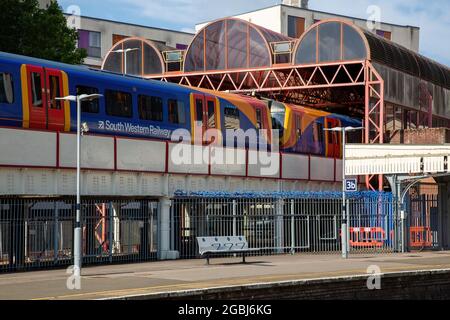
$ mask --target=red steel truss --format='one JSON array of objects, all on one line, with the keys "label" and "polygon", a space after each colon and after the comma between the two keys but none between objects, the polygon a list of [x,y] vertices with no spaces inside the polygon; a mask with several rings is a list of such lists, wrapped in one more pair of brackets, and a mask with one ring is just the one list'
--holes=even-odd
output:
[{"label": "red steel truss", "polygon": [[[384,143],[384,81],[368,59],[361,61],[348,61],[325,63],[310,65],[297,65],[285,64],[259,68],[211,71],[182,73],[176,72],[155,76],[149,78],[188,86],[235,93],[258,95],[273,98],[277,100],[328,109],[345,107],[350,114],[359,116],[364,119],[365,129],[364,142],[368,144]],[[383,190],[383,179],[380,175],[366,178],[367,188]]]}]

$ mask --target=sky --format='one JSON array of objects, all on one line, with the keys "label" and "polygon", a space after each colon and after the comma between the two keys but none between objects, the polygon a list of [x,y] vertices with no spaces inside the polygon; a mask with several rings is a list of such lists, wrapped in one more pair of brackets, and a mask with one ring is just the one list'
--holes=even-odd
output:
[{"label": "sky", "polygon": [[[145,25],[149,26],[190,32],[194,32],[195,24],[219,18],[238,14],[278,4],[282,1],[266,0],[104,0],[100,1],[84,0],[58,0],[59,4],[66,10],[71,5],[78,5],[81,11],[81,15]],[[420,53],[450,67],[450,1],[446,0],[310,0],[309,5],[310,9],[362,18],[369,18],[367,10],[370,5],[377,5],[381,10],[381,21],[396,24],[417,26],[421,28]]]}]

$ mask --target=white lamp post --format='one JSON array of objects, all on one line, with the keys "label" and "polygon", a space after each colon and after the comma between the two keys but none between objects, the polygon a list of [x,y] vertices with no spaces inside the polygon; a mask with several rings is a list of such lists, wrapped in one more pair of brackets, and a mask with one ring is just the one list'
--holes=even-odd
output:
[{"label": "white lamp post", "polygon": [[[73,248],[74,256],[74,277],[81,277],[82,256],[81,252],[82,244],[81,219],[81,206],[80,183],[80,158],[81,136],[81,130],[82,132],[81,123],[81,101],[92,101],[103,96],[99,94],[92,94],[90,95],[84,94],[76,96],[68,96],[55,99],[69,101],[77,103],[77,157],[76,164],[77,168],[76,181],[77,196],[76,205],[76,220],[74,230],[74,250]],[[87,130],[84,127],[83,132]]]},{"label": "white lamp post", "polygon": [[130,48],[126,49],[120,49],[112,51],[110,52],[113,53],[124,53],[124,70],[123,75],[126,75],[127,73],[127,53],[133,51],[140,50],[140,48]]},{"label": "white lamp post", "polygon": [[348,218],[346,204],[346,183],[345,164],[346,156],[345,152],[346,140],[346,132],[350,132],[355,131],[362,130],[365,128],[361,127],[356,128],[354,127],[335,127],[337,128],[324,129],[324,131],[341,132],[342,136],[342,147],[343,151],[342,162],[342,172],[343,176],[342,187],[342,222],[341,233],[342,253],[342,257],[347,260],[349,251],[348,236],[347,228],[348,226]]}]

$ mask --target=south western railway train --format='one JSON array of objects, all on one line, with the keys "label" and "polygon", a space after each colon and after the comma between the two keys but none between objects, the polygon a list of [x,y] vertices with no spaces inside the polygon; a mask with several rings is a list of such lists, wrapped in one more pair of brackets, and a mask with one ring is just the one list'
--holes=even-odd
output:
[{"label": "south western railway train", "polygon": [[341,138],[339,133],[326,131],[323,129],[342,126],[360,126],[362,121],[344,116],[295,105],[233,94],[188,87],[174,84],[108,73],[81,66],[76,66],[0,52],[0,126],[64,132],[76,131],[76,103],[54,99],[70,95],[91,94],[102,94],[101,98],[91,101],[84,101],[81,105],[81,119],[89,128],[89,133],[96,134],[170,140],[173,131],[182,128],[194,134],[193,128],[198,128],[200,122],[203,129],[215,128],[223,133],[223,144],[227,145],[225,130],[266,129],[269,133],[274,129],[278,129],[280,134],[280,151],[288,153],[300,153],[339,158],[341,154]]}]

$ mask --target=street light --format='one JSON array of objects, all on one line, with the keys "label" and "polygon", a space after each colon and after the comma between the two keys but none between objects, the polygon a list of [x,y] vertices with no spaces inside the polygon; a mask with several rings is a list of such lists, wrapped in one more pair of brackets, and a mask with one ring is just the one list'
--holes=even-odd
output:
[{"label": "street light", "polygon": [[80,183],[80,153],[81,137],[82,131],[87,132],[85,123],[82,129],[81,118],[81,101],[92,101],[103,96],[100,94],[84,94],[76,96],[68,96],[55,99],[73,102],[77,102],[77,157],[76,164],[77,168],[76,181],[77,196],[76,205],[76,220],[74,230],[74,277],[81,277],[81,268],[82,264],[81,253],[82,242],[81,221],[81,206]]},{"label": "street light", "polygon": [[334,128],[325,128],[324,131],[341,132],[342,136],[342,148],[343,152],[342,161],[342,172],[343,176],[342,187],[342,223],[341,232],[342,252],[342,256],[344,259],[348,259],[349,246],[348,243],[348,220],[346,204],[346,183],[345,164],[346,156],[345,152],[346,140],[346,133],[365,129],[362,127],[336,127]]},{"label": "street light", "polygon": [[127,73],[127,53],[133,51],[140,50],[140,48],[130,48],[126,49],[120,49],[112,51],[110,52],[113,53],[124,53],[124,70],[123,75],[126,75]]}]

